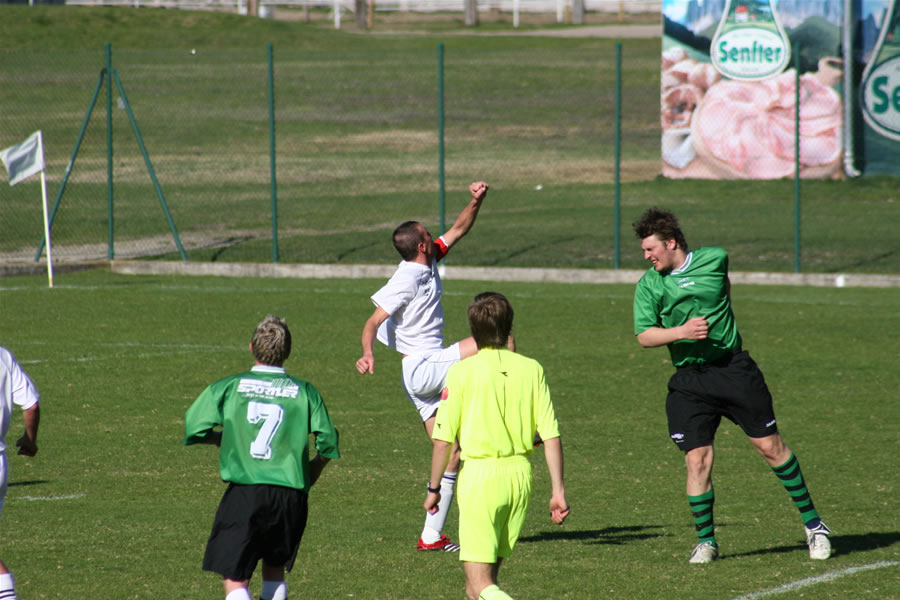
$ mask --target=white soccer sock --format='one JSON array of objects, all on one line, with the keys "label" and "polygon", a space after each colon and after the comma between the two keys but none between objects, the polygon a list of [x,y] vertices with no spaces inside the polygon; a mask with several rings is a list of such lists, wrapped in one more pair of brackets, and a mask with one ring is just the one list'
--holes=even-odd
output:
[{"label": "white soccer sock", "polygon": [[452,501],[454,493],[457,475],[457,472],[445,472],[441,480],[441,496],[438,506],[438,511],[434,514],[426,514],[425,525],[421,536],[424,543],[434,543],[440,539],[441,532],[445,524],[449,510],[452,505]]},{"label": "white soccer sock", "polygon": [[11,573],[0,574],[0,600],[18,600],[15,591],[14,579]]},{"label": "white soccer sock", "polygon": [[247,588],[237,588],[231,592],[226,596],[226,600],[253,600]]},{"label": "white soccer sock", "polygon": [[271,581],[263,580],[262,592],[261,595],[260,600],[286,600],[288,591],[286,581]]}]

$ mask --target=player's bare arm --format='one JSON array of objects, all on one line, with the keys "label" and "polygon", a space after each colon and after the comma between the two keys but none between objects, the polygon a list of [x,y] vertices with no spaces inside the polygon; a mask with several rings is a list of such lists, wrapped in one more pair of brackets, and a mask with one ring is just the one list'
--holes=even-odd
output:
[{"label": "player's bare arm", "polygon": [[649,348],[663,346],[676,341],[685,340],[699,340],[706,339],[708,335],[709,325],[705,317],[696,317],[689,320],[684,324],[680,326],[671,328],[653,327],[647,329],[637,335],[637,340],[642,347]]},{"label": "player's bare arm", "polygon": [[551,518],[555,524],[562,524],[571,512],[570,507],[565,497],[564,480],[564,465],[561,439],[557,436],[544,441],[545,458],[551,480],[551,496],[549,504]]},{"label": "player's bare arm", "polygon": [[207,434],[203,438],[198,441],[202,444],[213,445],[219,447],[221,446],[222,436],[222,430],[209,430]]},{"label": "player's bare arm", "polygon": [[431,473],[428,484],[428,490],[424,506],[425,510],[430,514],[435,514],[438,510],[438,504],[440,500],[440,494],[441,480],[447,467],[451,451],[452,445],[447,442],[440,440],[433,440],[433,446],[432,463],[430,473]]},{"label": "player's bare arm", "polygon": [[38,403],[23,411],[25,426],[25,433],[17,440],[16,445],[18,448],[18,454],[31,457],[35,456],[38,450],[36,442],[37,435],[40,419],[40,409]]},{"label": "player's bare arm", "polygon": [[324,469],[331,460],[318,454],[310,461],[310,488],[314,485],[324,470]]},{"label": "player's bare arm", "polygon": [[480,181],[471,183],[469,190],[472,195],[472,199],[459,215],[451,228],[446,232],[442,236],[448,247],[452,247],[459,239],[466,235],[473,225],[476,219],[482,203],[487,194],[489,187],[486,182]]},{"label": "player's bare arm", "polygon": [[361,337],[362,355],[356,363],[356,368],[360,374],[374,374],[375,359],[374,358],[374,342],[376,338],[378,329],[383,322],[390,316],[385,310],[380,307],[376,307],[372,314],[366,322],[363,328]]}]

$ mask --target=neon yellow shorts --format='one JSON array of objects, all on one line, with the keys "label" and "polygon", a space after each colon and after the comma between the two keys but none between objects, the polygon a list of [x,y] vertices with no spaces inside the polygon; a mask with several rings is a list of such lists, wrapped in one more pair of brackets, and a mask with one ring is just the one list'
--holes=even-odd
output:
[{"label": "neon yellow shorts", "polygon": [[459,528],[460,560],[468,562],[495,563],[498,559],[510,556],[521,531],[526,515],[531,493],[532,479],[532,469],[528,458],[523,455],[498,459],[470,459],[465,461],[459,475],[456,494],[459,511]]}]

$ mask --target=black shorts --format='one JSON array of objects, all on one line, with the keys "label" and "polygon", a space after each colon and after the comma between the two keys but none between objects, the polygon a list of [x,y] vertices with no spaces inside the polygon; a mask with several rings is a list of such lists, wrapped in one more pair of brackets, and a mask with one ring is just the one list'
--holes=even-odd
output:
[{"label": "black shorts", "polygon": [[217,511],[203,561],[203,569],[218,573],[225,578],[240,581],[250,579],[260,559],[270,566],[284,566],[288,572],[292,568],[307,520],[308,506],[306,492],[292,488],[272,485],[242,485],[231,483],[226,490]]},{"label": "black shorts", "polygon": [[740,426],[748,437],[761,438],[777,433],[772,398],[761,371],[746,351],[741,351],[730,356],[719,363],[678,368],[669,381],[666,407],[670,437],[681,450],[686,451],[713,443],[722,415]]}]

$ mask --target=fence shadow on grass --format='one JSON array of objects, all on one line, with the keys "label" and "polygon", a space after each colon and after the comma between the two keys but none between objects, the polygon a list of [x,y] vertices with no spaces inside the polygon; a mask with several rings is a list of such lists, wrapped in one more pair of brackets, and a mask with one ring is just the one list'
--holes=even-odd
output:
[{"label": "fence shadow on grass", "polygon": [[[900,542],[900,532],[876,532],[852,535],[830,536],[834,555],[846,556],[853,553],[871,551],[888,547]],[[806,549],[806,544],[801,542],[797,544],[781,546],[739,553],[729,553],[725,558],[731,558],[780,553],[790,553]]]},{"label": "fence shadow on grass", "polygon": [[661,537],[666,534],[655,532],[648,532],[652,529],[662,529],[663,525],[646,525],[644,526],[610,527],[597,530],[561,531],[542,532],[535,535],[519,538],[518,543],[540,542],[562,540],[585,540],[592,544],[615,545],[622,545],[630,542],[641,541]]},{"label": "fence shadow on grass", "polygon": [[513,250],[486,263],[491,266],[503,265],[516,258],[527,254],[541,248],[548,248],[560,244],[571,242],[577,240],[583,236],[559,236],[552,239],[544,240],[539,243],[532,243]]}]

